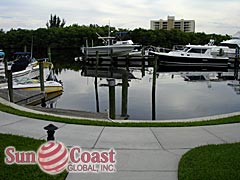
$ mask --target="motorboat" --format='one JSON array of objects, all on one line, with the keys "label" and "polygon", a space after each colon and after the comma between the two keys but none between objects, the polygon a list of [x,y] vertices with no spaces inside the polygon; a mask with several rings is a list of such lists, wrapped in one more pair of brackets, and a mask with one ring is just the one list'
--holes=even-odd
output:
[{"label": "motorboat", "polygon": [[[31,53],[29,52],[16,52],[15,54],[14,52],[15,59],[14,61],[8,62],[7,67],[8,65],[8,69],[11,69],[13,79],[17,81],[21,80],[23,78],[28,78],[30,79],[38,77],[40,72],[39,71],[39,64],[37,59],[31,57]],[[50,70],[53,66],[54,65],[45,58],[43,60],[43,64],[44,70],[46,75],[49,74],[49,68]],[[4,78],[5,76],[5,69],[3,61],[0,65],[0,76]]]},{"label": "motorboat", "polygon": [[[15,81],[18,81],[22,79],[27,78],[31,79],[36,78],[40,76],[39,64],[38,61],[33,61],[35,62],[29,63],[29,65],[24,70],[15,72],[12,73],[12,76]],[[51,69],[53,68],[53,64],[52,63],[47,61],[48,60],[44,60],[43,64],[44,72],[44,79],[46,79],[49,74]]]},{"label": "motorboat", "polygon": [[227,40],[220,43],[222,46],[227,46],[231,48],[240,48],[240,31],[236,33],[235,33],[230,40]]},{"label": "motorboat", "polygon": [[3,62],[5,54],[1,48],[0,51],[0,62]]},{"label": "motorboat", "polygon": [[159,57],[159,63],[160,65],[173,66],[181,66],[204,67],[208,67],[223,68],[228,67],[230,53],[231,54],[235,53],[235,50],[225,46],[217,46],[210,44],[206,45],[186,45],[186,47],[182,50],[174,50],[167,53],[163,52],[151,52],[149,53]]},{"label": "motorboat", "polygon": [[[40,82],[38,79],[23,79],[22,81],[16,82],[13,83],[13,89],[16,90],[34,91],[41,91]],[[63,87],[62,83],[59,82],[54,80],[47,80],[49,81],[44,81],[44,92],[47,94],[58,92],[62,92],[63,91]],[[8,87],[9,86],[4,86],[0,88],[1,89],[7,89]]]},{"label": "motorboat", "polygon": [[[41,90],[40,85],[40,81],[35,79],[30,79],[24,82],[23,83],[19,82],[18,83],[13,85],[13,89],[17,90],[21,90],[38,91],[36,90],[40,91]],[[61,91],[61,92],[63,91],[63,87],[61,83],[54,81],[45,81],[44,84],[45,90],[43,91],[47,94],[48,94]]]},{"label": "motorboat", "polygon": [[[27,66],[33,62],[37,61],[32,57],[31,52],[15,52],[13,55],[12,60],[8,62],[7,63],[8,68],[6,69],[11,69],[12,72],[15,72],[20,71],[26,69]],[[0,66],[0,70],[4,72],[5,66],[4,62],[1,62]]]},{"label": "motorboat", "polygon": [[96,56],[97,51],[98,53],[98,55],[101,56],[107,56],[107,57],[111,56],[115,57],[120,56],[125,56],[127,55],[135,49],[140,47],[140,45],[138,45],[134,44],[132,40],[124,40],[116,41],[114,42],[115,37],[111,37],[110,34],[110,24],[109,27],[108,37],[103,37],[96,33],[98,37],[98,39],[102,40],[104,45],[100,46],[95,46],[89,47],[87,41],[86,43],[86,47],[82,47],[81,49],[83,54],[86,56]]},{"label": "motorboat", "polygon": [[116,41],[116,43],[104,45],[104,46],[85,47],[82,47],[82,53],[87,56],[96,56],[97,51],[99,55],[100,56],[116,56],[125,56],[127,55],[135,49],[141,46],[139,45],[135,45],[132,40],[128,40],[124,41]]},{"label": "motorboat", "polygon": [[[16,98],[14,102],[18,104],[35,105],[41,103],[41,99],[44,97],[46,102],[47,101],[48,101],[59,96],[63,93],[63,85],[61,81],[59,81],[53,72],[53,70],[50,70],[50,72],[48,76],[44,82],[44,89],[45,90],[41,91],[41,84],[39,79],[35,79],[23,78],[21,80],[17,81],[13,81],[13,86],[12,86],[15,98]],[[7,83],[4,83],[0,85],[0,90],[4,91],[8,90],[8,86]]]},{"label": "motorboat", "polygon": [[230,59],[230,63],[231,65],[229,66],[236,68],[234,67],[238,64],[236,60],[239,58],[240,54],[239,50],[240,48],[240,31],[238,32],[232,36],[233,37],[229,40],[224,41],[219,44],[222,46],[227,46],[227,47],[235,49],[235,52],[230,55],[229,54]]}]

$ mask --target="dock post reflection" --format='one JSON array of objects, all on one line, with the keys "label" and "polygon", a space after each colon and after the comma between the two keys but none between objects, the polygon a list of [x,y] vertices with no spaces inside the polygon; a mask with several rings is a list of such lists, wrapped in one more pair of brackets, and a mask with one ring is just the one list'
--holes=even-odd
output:
[{"label": "dock post reflection", "polygon": [[128,72],[127,70],[123,72],[122,77],[122,109],[121,116],[127,118],[128,118],[127,112],[128,102]]},{"label": "dock post reflection", "polygon": [[154,62],[153,65],[153,75],[152,90],[152,120],[156,120],[156,78],[157,66],[158,56],[155,56]]},{"label": "dock post reflection", "polygon": [[145,59],[142,59],[142,68],[141,66],[142,77],[146,76],[145,75]]},{"label": "dock post reflection", "polygon": [[115,84],[115,79],[108,79],[107,82],[108,80],[109,90],[109,113],[110,119],[115,119],[115,86],[116,82]]},{"label": "dock post reflection", "polygon": [[98,72],[98,67],[99,57],[99,53],[97,50],[96,55],[96,61],[95,76],[95,80],[94,84],[95,82],[95,87],[96,101],[96,112],[100,112],[99,107],[99,101],[98,88],[97,84]]},{"label": "dock post reflection", "polygon": [[145,60],[144,55],[145,57],[145,52],[144,47],[141,52],[142,56],[142,63],[141,67],[142,77],[146,76],[145,75]]}]

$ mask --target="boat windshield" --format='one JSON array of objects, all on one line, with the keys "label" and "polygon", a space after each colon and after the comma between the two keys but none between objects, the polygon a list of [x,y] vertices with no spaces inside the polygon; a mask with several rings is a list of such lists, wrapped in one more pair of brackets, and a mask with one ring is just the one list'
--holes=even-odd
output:
[{"label": "boat windshield", "polygon": [[113,45],[133,45],[134,44],[132,40],[128,40],[124,41],[118,41]]},{"label": "boat windshield", "polygon": [[187,52],[192,53],[204,54],[207,50],[208,49],[197,48],[193,48],[191,49]]},{"label": "boat windshield", "polygon": [[182,50],[185,52],[187,52],[190,48],[191,47],[186,47]]}]

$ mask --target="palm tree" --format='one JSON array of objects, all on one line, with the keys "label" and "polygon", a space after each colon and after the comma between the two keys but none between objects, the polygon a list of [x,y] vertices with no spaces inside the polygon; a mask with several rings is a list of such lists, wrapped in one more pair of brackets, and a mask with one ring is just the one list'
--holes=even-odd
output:
[{"label": "palm tree", "polygon": [[65,27],[64,26],[66,23],[64,19],[60,20],[62,19],[58,16],[54,15],[54,17],[51,13],[50,19],[46,24],[47,28],[57,27],[57,28],[61,27]]}]

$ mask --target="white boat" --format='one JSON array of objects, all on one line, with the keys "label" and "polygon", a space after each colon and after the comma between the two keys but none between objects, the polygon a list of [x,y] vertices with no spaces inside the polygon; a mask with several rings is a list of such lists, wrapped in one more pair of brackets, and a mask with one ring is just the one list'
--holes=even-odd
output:
[{"label": "white boat", "polygon": [[238,32],[237,33],[233,35],[232,39],[224,41],[220,43],[222,46],[227,46],[231,48],[240,48],[240,31]]},{"label": "white boat", "polygon": [[[39,77],[40,75],[39,65],[37,61],[30,63],[25,70],[20,71],[12,73],[13,80],[18,81],[25,78],[31,79]],[[44,73],[44,77],[45,81],[46,79],[49,74],[51,69],[52,69],[53,65],[51,62],[44,61],[43,63]]]},{"label": "white boat", "polygon": [[[13,80],[18,81],[22,79],[23,78],[28,78],[30,79],[38,77],[40,74],[39,70],[39,66],[38,62],[35,58],[31,58],[29,55],[31,54],[27,52],[19,52],[14,54],[17,55],[16,60],[8,63],[8,68],[11,68]],[[47,61],[47,59],[44,59],[43,64],[45,75],[48,75],[49,73],[49,68],[50,70],[53,66],[53,64],[52,63]],[[1,62],[0,67],[0,76],[3,78],[5,78],[5,69],[4,64],[5,63]]]},{"label": "white boat", "polygon": [[167,53],[163,52],[151,52],[151,54],[157,55],[159,58],[159,62],[161,65],[174,66],[193,66],[200,67],[198,66],[205,67],[220,67],[218,68],[228,67],[229,59],[230,54],[235,53],[235,50],[225,46],[215,46],[211,44],[207,44],[209,45],[186,45],[186,46],[183,50],[171,51]]},{"label": "white boat", "polygon": [[124,41],[117,41],[117,42],[113,44],[109,44],[102,46],[86,47],[82,47],[82,51],[84,55],[89,56],[96,56],[96,53],[98,50],[99,56],[109,56],[111,55],[116,57],[117,56],[125,56],[127,55],[135,49],[141,46],[139,45],[135,45],[132,40],[128,40]]},{"label": "white boat", "polygon": [[[40,91],[41,89],[40,85],[40,81],[35,79],[28,79],[20,82],[14,83],[13,84],[13,89],[16,90],[36,91]],[[56,81],[50,80],[52,81],[45,81],[44,84],[45,90],[43,91],[47,94],[58,92],[62,92],[63,91],[63,87],[61,83]],[[9,86],[4,86],[0,88],[3,89],[7,89],[8,87]]]}]

